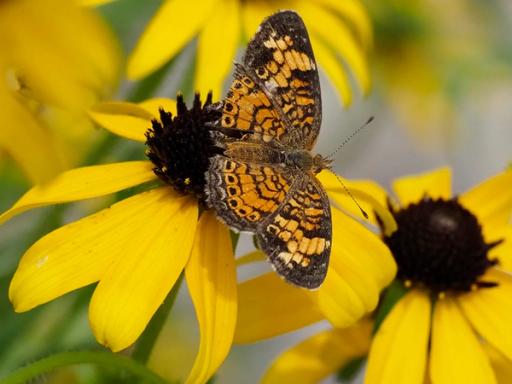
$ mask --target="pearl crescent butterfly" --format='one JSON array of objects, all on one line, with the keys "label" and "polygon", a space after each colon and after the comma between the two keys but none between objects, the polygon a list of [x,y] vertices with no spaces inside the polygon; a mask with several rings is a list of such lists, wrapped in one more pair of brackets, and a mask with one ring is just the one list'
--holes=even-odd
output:
[{"label": "pearl crescent butterfly", "polygon": [[306,28],[298,14],[292,11],[281,11],[265,19],[249,44],[241,64],[235,64],[234,80],[226,97],[217,107],[222,115],[213,125],[217,145],[222,149],[222,153],[212,157],[206,176],[207,204],[216,210],[217,216],[234,230],[254,232],[260,250],[265,252],[277,272],[287,281],[301,287],[312,289],[320,286],[326,276],[331,246],[332,230],[330,206],[327,195],[315,175],[329,166],[330,161],[310,152],[317,138],[321,123],[321,100],[319,79],[316,64]]}]

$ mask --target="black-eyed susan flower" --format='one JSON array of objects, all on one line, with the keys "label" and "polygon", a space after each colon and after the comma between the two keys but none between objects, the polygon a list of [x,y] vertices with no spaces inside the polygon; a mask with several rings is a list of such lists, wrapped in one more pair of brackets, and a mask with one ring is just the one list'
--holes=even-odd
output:
[{"label": "black-eyed susan flower", "polygon": [[[8,0],[0,2],[0,104],[2,108],[0,115],[0,148],[17,162],[31,181],[42,182],[77,160],[78,148],[86,148],[87,136],[91,137],[92,126],[87,120],[85,110],[102,97],[109,95],[117,81],[119,65],[119,50],[111,32],[96,14],[64,0],[51,0],[43,3],[33,0]],[[75,144],[72,151],[67,149],[69,142]],[[62,125],[66,125],[66,129],[61,129]]]},{"label": "black-eyed susan flower", "polygon": [[[360,215],[359,209],[341,187],[340,182],[334,174],[329,171],[322,171],[319,175],[319,179],[326,190],[333,204],[331,208],[333,231],[331,256],[328,272],[324,282],[318,290],[307,292],[284,283],[273,273],[262,275],[239,284],[239,309],[235,342],[240,343],[253,342],[295,330],[326,318],[337,327],[349,327],[366,314],[374,310],[377,305],[381,290],[389,284],[395,275],[396,267],[388,248],[375,233],[346,213]],[[368,213],[375,208],[386,217],[388,235],[393,232],[394,221],[382,207],[385,202],[385,196],[377,185],[370,181],[362,181],[357,184],[344,180],[348,187]],[[238,263],[252,262],[261,258],[261,254],[257,252],[245,256]],[[376,224],[375,217],[369,218]]]},{"label": "black-eyed susan flower", "polygon": [[352,92],[347,73],[341,60],[345,62],[352,72],[360,89],[364,92],[368,91],[370,83],[365,53],[370,46],[372,41],[370,21],[362,4],[357,0],[346,1],[326,0],[317,1],[297,0],[262,1],[258,0],[202,0],[198,2],[189,2],[185,0],[166,0],[150,22],[137,44],[128,61],[127,74],[130,79],[138,79],[145,76],[159,68],[173,57],[190,41],[197,36],[197,62],[194,88],[202,92],[213,90],[215,97],[221,96],[223,81],[232,68],[232,63],[243,37],[253,36],[261,20],[279,10],[292,9],[300,13],[308,29],[315,54],[321,69],[327,74],[345,104],[350,103]]},{"label": "black-eyed susan flower", "polygon": [[[510,262],[512,255],[512,230],[508,224],[512,207],[510,188],[512,181],[512,171],[505,172],[490,179],[456,198],[451,194],[451,172],[447,167],[425,174],[401,178],[392,185],[400,204],[393,204],[393,211],[398,227],[397,231],[382,237],[389,246],[398,265],[398,278],[407,288],[407,292],[395,305],[378,330],[372,342],[369,321],[364,320],[353,328],[328,330],[313,336],[285,352],[274,361],[264,376],[263,383],[267,384],[280,382],[287,377],[297,378],[296,383],[313,383],[340,370],[351,359],[364,357],[369,350],[365,383],[508,383],[512,378],[511,341],[509,327],[512,312]],[[374,185],[373,191],[378,199],[385,198],[385,191]]]},{"label": "black-eyed susan flower", "polygon": [[456,197],[452,197],[450,168],[443,168],[425,174],[405,177],[394,181],[393,188],[399,203],[390,203],[399,230],[383,238],[390,248],[398,265],[398,276],[408,291],[395,305],[377,332],[370,351],[365,383],[423,383],[426,376],[434,383],[496,383],[496,377],[483,344],[488,343],[508,360],[512,360],[512,334],[509,329],[512,319],[512,277],[510,273],[512,230],[509,224],[512,211],[512,172],[505,171]]},{"label": "black-eyed susan flower", "polygon": [[105,195],[133,186],[159,180],[165,185],[154,187],[120,201],[105,209],[59,228],[40,239],[24,254],[11,282],[9,296],[17,312],[26,311],[71,291],[90,284],[97,283],[89,308],[90,325],[97,340],[114,351],[125,349],[136,341],[183,271],[196,310],[201,336],[199,353],[188,379],[188,383],[205,383],[218,368],[230,349],[235,325],[237,306],[235,267],[229,231],[208,211],[200,212],[205,173],[212,141],[204,123],[218,117],[204,108],[212,102],[210,97],[203,106],[197,95],[193,107],[188,110],[180,96],[176,105],[171,100],[155,99],[138,104],[122,103],[104,103],[95,108],[91,115],[99,123],[119,135],[146,143],[149,161],[133,161],[74,169],[63,173],[47,184],[39,185],[27,192],[11,209],[0,216],[0,223],[26,210],[46,205],[75,201]]}]

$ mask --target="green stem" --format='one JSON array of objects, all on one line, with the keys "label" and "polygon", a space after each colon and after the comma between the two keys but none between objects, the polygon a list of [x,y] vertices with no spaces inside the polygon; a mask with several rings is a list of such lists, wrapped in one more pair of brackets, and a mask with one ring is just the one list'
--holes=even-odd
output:
[{"label": "green stem", "polygon": [[176,297],[179,291],[183,278],[183,273],[182,273],[167,296],[164,302],[152,318],[142,335],[139,338],[134,348],[132,355],[133,359],[143,364],[147,363],[153,348],[160,333],[171,310],[175,302]]},{"label": "green stem", "polygon": [[53,355],[30,364],[17,370],[9,375],[0,380],[4,384],[23,384],[39,376],[50,372],[57,368],[77,364],[94,364],[110,368],[127,371],[147,382],[156,383],[167,383],[164,379],[150,370],[140,363],[134,361],[128,357],[107,352],[93,351],[81,351],[77,352],[66,352]]}]

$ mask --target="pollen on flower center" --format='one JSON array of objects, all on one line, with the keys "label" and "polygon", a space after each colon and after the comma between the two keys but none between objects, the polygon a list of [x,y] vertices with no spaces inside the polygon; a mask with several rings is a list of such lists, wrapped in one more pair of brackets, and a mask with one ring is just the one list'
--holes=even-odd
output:
[{"label": "pollen on flower center", "polygon": [[455,199],[447,200],[425,198],[418,203],[412,204],[403,209],[391,210],[399,228],[390,237],[384,237],[384,240],[391,250],[399,268],[398,275],[403,280],[421,284],[429,288],[435,293],[447,291],[468,291],[475,287],[484,287],[495,286],[493,282],[480,281],[481,277],[489,267],[495,265],[497,261],[488,259],[488,251],[500,242],[489,244],[485,243],[480,225],[476,217]]},{"label": "pollen on flower center", "polygon": [[209,165],[209,158],[217,152],[207,124],[219,119],[219,112],[215,109],[210,107],[212,103],[211,92],[203,106],[197,93],[191,109],[187,109],[182,96],[178,94],[177,101],[177,115],[173,116],[170,112],[160,109],[160,120],[152,120],[152,126],[146,133],[146,144],[148,148],[146,154],[155,166],[153,170],[159,178],[179,192],[185,194],[192,194],[204,204],[205,173]]}]

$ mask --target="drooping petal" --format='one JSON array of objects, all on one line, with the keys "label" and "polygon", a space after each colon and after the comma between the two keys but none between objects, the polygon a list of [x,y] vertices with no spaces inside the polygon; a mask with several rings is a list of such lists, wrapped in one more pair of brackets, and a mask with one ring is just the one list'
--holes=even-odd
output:
[{"label": "drooping petal", "polygon": [[352,101],[352,90],[350,86],[350,82],[345,70],[345,69],[333,51],[320,39],[316,38],[313,33],[310,38],[315,57],[319,66],[320,70],[323,70],[339,95],[341,101],[344,106],[349,106]]},{"label": "drooping petal", "polygon": [[391,282],[396,272],[396,266],[389,250],[380,239],[361,224],[353,220],[335,208],[332,208],[332,215],[333,233],[330,263],[326,279],[320,288],[311,294],[318,299],[318,304],[328,320],[336,327],[345,327],[351,325],[366,313],[374,309],[378,301],[380,291]]},{"label": "drooping petal", "polygon": [[319,321],[323,319],[322,314],[314,301],[310,299],[304,290],[284,282],[276,273],[272,272],[244,282],[238,285],[239,306],[238,311],[238,317],[234,339],[235,343],[251,343],[295,330]]},{"label": "drooping petal", "polygon": [[78,168],[62,173],[46,184],[35,186],[27,192],[7,211],[0,215],[0,224],[14,216],[27,210],[44,206],[81,200],[105,195],[147,182],[156,178],[149,161],[131,161]]},{"label": "drooping petal", "polygon": [[458,307],[456,301],[450,297],[437,301],[434,311],[432,329],[430,363],[430,377],[433,383],[446,384],[486,383],[491,384],[496,382],[490,363],[479,341]]},{"label": "drooping petal", "polygon": [[24,312],[73,290],[100,280],[111,265],[120,257],[124,256],[125,245],[145,216],[146,210],[150,210],[153,203],[155,192],[133,196],[121,201],[104,210],[59,228],[37,241],[23,256],[10,285],[9,296],[17,312]]},{"label": "drooping petal", "polygon": [[342,1],[334,0],[319,0],[319,3],[333,10],[344,18],[350,21],[355,28],[364,47],[367,48],[371,47],[373,38],[372,33],[371,20],[362,2],[358,0],[346,0]]},{"label": "drooping petal", "polygon": [[512,380],[512,361],[503,356],[500,352],[493,348],[488,344],[484,344],[485,353],[489,358],[498,384],[509,384]]},{"label": "drooping petal", "polygon": [[96,105],[89,110],[89,115],[94,122],[113,133],[119,136],[132,140],[142,142],[146,141],[145,133],[151,126],[151,120],[156,117],[145,109],[135,103],[121,102],[104,102]]},{"label": "drooping petal", "polygon": [[240,0],[225,0],[217,3],[213,12],[199,35],[197,57],[197,70],[195,78],[195,88],[200,94],[205,95],[211,90],[216,99],[222,98],[222,88],[224,80],[231,70],[238,45],[240,41],[240,34],[241,30],[240,19]]},{"label": "drooping petal", "polygon": [[106,269],[92,297],[89,310],[90,323],[94,334],[98,341],[114,351],[119,351],[129,346],[137,339],[176,281],[189,258],[196,227],[198,210],[196,201],[189,197],[179,197],[168,187],[164,187],[141,194],[146,201],[146,209],[133,218],[133,222],[125,231],[124,242],[121,248],[122,256]]},{"label": "drooping petal", "polygon": [[279,384],[284,383],[305,384],[321,382],[324,378],[338,370],[355,358],[364,356],[368,351],[371,339],[372,322],[368,320],[364,320],[349,328],[328,330],[317,334],[286,351],[274,360],[262,379],[262,384]]},{"label": "drooping petal", "polygon": [[416,290],[412,290],[397,303],[388,315],[375,335],[370,351],[366,375],[365,384],[371,384],[375,383],[382,384],[422,384],[425,376],[430,325],[431,309],[430,299],[426,293]]},{"label": "drooping petal", "polygon": [[237,315],[237,294],[236,271],[230,236],[227,228],[216,219],[213,213],[206,211],[202,215],[198,225],[197,232],[190,259],[185,269],[188,288],[194,304],[199,325],[201,340],[198,354],[186,383],[206,383],[211,376],[217,371],[231,348]]},{"label": "drooping petal", "polygon": [[497,287],[479,289],[475,291],[460,295],[458,301],[464,313],[474,328],[484,339],[490,343],[508,358],[512,360],[512,333],[510,329],[512,322],[512,276],[492,268],[484,276],[481,280],[499,283]]},{"label": "drooping petal", "polygon": [[[377,183],[370,180],[351,180],[342,178],[344,185],[350,190],[364,192],[363,199],[357,201],[368,214],[370,221],[376,226],[377,220],[375,215],[375,211],[379,212],[381,216],[389,220],[393,220],[387,208],[387,191]],[[323,170],[317,176],[326,190],[332,200],[345,211],[356,217],[361,217],[361,212],[350,196],[347,194],[338,178],[334,173],[328,170]],[[371,200],[364,199],[365,195],[371,197]]]},{"label": "drooping petal", "polygon": [[211,15],[213,7],[217,2],[214,0],[197,0],[192,3],[187,0],[166,0],[151,20],[130,56],[128,60],[127,69],[127,76],[133,80],[139,79],[147,75],[160,67],[179,52],[187,42],[191,40],[204,25],[206,21]]},{"label": "drooping petal", "polygon": [[438,198],[449,199],[452,197],[451,179],[452,177],[450,167],[443,167],[438,169],[420,174],[418,174],[402,177],[394,181],[392,187],[402,206],[405,207],[410,204],[417,202],[426,196],[434,199]]},{"label": "drooping petal", "polygon": [[501,229],[505,224],[510,223],[512,212],[512,170],[508,170],[497,175],[487,180],[467,191],[460,196],[459,201],[476,216],[481,224],[485,236],[488,241],[496,240],[493,235],[497,229]]},{"label": "drooping petal", "polygon": [[317,38],[324,40],[328,45],[334,49],[347,64],[353,73],[356,80],[363,93],[368,92],[371,86],[369,71],[363,47],[358,44],[353,35],[342,19],[338,18],[315,2],[307,1],[296,3],[297,8],[304,20],[309,32],[317,36]]}]

